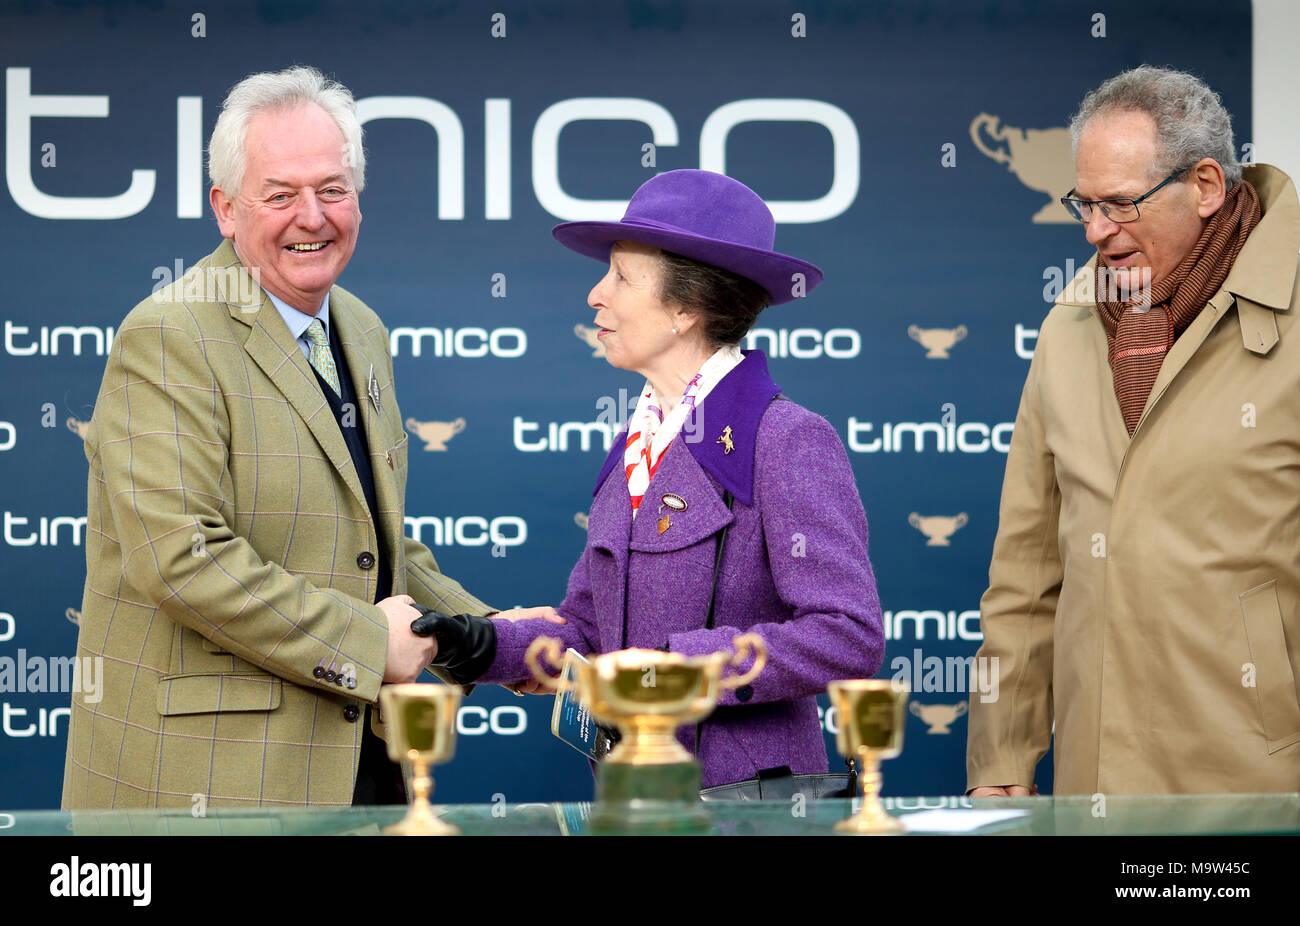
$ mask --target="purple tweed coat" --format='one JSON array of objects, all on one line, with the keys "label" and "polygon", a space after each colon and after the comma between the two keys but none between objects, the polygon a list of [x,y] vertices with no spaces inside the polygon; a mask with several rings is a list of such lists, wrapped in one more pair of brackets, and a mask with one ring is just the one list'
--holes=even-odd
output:
[{"label": "purple tweed coat", "polygon": [[[625,436],[617,438],[598,479],[585,550],[572,572],[560,611],[569,623],[496,621],[499,649],[482,683],[513,683],[530,676],[522,657],[533,638],[550,634],[584,654],[630,647],[663,648],[693,656],[731,648],[732,637],[745,630],[759,633],[767,645],[770,661],[754,683],[725,693],[703,726],[699,756],[704,787],[752,778],[761,770],[787,765],[796,773],[827,771],[828,765],[815,699],[832,679],[873,677],[882,662],[884,645],[880,606],[868,552],[868,525],[847,456],[837,433],[827,421],[779,395],[761,351],[747,351],[746,358],[713,389],[663,456],[634,521],[621,462]],[[730,522],[717,584],[714,629],[705,629],[718,532]],[[672,526],[659,534],[660,499],[668,492],[683,498],[689,507],[670,514]],[[684,747],[694,751],[694,726],[678,731]],[[728,454],[718,439],[729,425],[735,450]],[[735,496],[732,512],[723,503],[724,487]]]}]

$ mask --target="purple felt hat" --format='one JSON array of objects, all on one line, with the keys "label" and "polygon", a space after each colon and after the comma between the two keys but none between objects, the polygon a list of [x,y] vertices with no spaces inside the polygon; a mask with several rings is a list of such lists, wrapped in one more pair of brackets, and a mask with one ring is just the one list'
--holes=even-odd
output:
[{"label": "purple felt hat", "polygon": [[[793,301],[800,289],[805,295],[822,282],[823,272],[815,265],[774,251],[775,222],[767,206],[758,195],[740,182],[717,172],[684,169],[662,173],[645,182],[633,195],[620,222],[591,221],[562,223],[552,230],[554,237],[568,248],[606,263],[613,243],[622,239],[640,242],[736,273],[761,285],[768,293],[772,305]],[[802,287],[797,287],[796,274],[802,274]]]}]

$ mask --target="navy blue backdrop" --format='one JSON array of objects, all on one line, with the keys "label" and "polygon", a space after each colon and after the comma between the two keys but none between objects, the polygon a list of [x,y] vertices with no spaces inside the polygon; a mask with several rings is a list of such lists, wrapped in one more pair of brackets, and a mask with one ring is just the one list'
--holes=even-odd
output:
[{"label": "navy blue backdrop", "polygon": [[[227,88],[249,72],[311,63],[350,86],[361,104],[370,161],[359,246],[341,282],[381,313],[392,333],[399,399],[412,431],[408,529],[430,544],[444,569],[495,606],[557,604],[584,540],[583,521],[606,444],[576,427],[642,383],[593,355],[586,295],[603,268],[556,245],[548,231],[557,221],[614,212],[655,171],[721,166],[778,206],[777,248],[821,264],[827,281],[811,298],[765,311],[750,344],[767,350],[773,375],[790,397],[828,417],[846,441],[872,529],[871,550],[890,636],[882,676],[902,674],[917,687],[904,755],[886,766],[886,794],[958,794],[964,789],[966,677],[944,670],[975,651],[1007,443],[1036,330],[1059,283],[1090,255],[1082,233],[1051,201],[1072,185],[1066,122],[1083,93],[1110,75],[1143,62],[1193,69],[1223,94],[1242,146],[1250,137],[1250,5],[1244,0],[1142,2],[1102,15],[1086,2],[810,2],[412,3],[272,2],[186,5],[160,0],[99,6],[23,3],[1,12],[7,195],[0,195],[0,242],[6,291],[0,309],[0,661],[72,655],[84,573],[85,459],[76,429],[90,418],[112,332],[130,307],[219,244],[200,156]],[[456,760],[437,774],[440,801],[588,799],[592,782],[584,761],[548,734],[550,701],[481,687],[466,700]],[[0,808],[57,807],[61,787],[68,692],[26,692],[0,672]],[[59,118],[47,96],[74,97]],[[1040,766],[1039,787],[1051,790],[1050,760]]]}]

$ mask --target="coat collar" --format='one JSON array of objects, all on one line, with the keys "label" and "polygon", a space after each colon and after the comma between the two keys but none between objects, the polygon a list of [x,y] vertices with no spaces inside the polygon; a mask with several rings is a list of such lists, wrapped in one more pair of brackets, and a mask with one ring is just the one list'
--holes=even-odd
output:
[{"label": "coat collar", "polygon": [[1243,168],[1243,177],[1254,185],[1260,198],[1262,215],[1260,223],[1248,238],[1223,287],[1235,295],[1275,310],[1285,310],[1290,304],[1297,268],[1296,254],[1300,249],[1300,203],[1293,180],[1278,168],[1268,165],[1249,165]]},{"label": "coat collar", "polygon": [[[1267,355],[1278,343],[1279,337],[1274,312],[1288,308],[1297,270],[1296,250],[1300,249],[1300,204],[1293,181],[1282,171],[1267,165],[1250,165],[1243,168],[1243,177],[1255,186],[1261,202],[1262,219],[1248,237],[1222,288],[1208,301],[1206,306],[1172,345],[1157,374],[1141,416],[1127,447],[1131,448],[1141,436],[1145,422],[1169,386],[1189,362],[1221,319],[1235,308],[1243,348],[1259,356]],[[1099,319],[1094,290],[1096,254],[1070,282],[1055,304],[1086,309],[1094,321],[1092,336],[1100,341],[1100,357],[1106,358],[1105,333]],[[1122,426],[1117,399],[1113,400],[1114,422]]]},{"label": "coat collar", "polygon": [[[1262,215],[1261,220],[1248,238],[1223,285],[1223,290],[1270,309],[1283,310],[1289,307],[1297,270],[1296,254],[1300,249],[1300,203],[1293,180],[1283,171],[1270,165],[1255,164],[1243,167],[1243,178],[1254,185],[1259,196]],[[1060,305],[1096,309],[1094,288],[1096,253],[1067,285],[1056,303]]]},{"label": "coat collar", "polygon": [[[688,419],[674,443],[684,442],[700,468],[710,474],[742,504],[751,505],[753,498],[756,440],[759,422],[768,405],[781,392],[768,373],[765,354],[758,350],[743,351],[745,358],[718,383]],[[627,432],[625,428],[614,441],[596,482],[594,496],[610,474],[623,460]],[[723,430],[729,427],[733,450],[728,452],[722,440]]]}]

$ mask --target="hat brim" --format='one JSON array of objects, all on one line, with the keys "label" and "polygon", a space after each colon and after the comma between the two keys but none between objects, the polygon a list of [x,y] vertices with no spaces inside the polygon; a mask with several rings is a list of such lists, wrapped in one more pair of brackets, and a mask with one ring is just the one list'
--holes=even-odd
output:
[{"label": "hat brim", "polygon": [[[645,226],[632,222],[587,222],[563,223],[554,227],[551,232],[557,241],[574,251],[602,262],[608,262],[611,247],[616,241],[629,240],[649,245],[730,271],[755,282],[767,292],[772,305],[787,303],[810,292],[823,281],[822,269],[810,263],[788,255],[697,235],[684,231]],[[801,292],[796,293],[796,273],[803,276]]]}]

